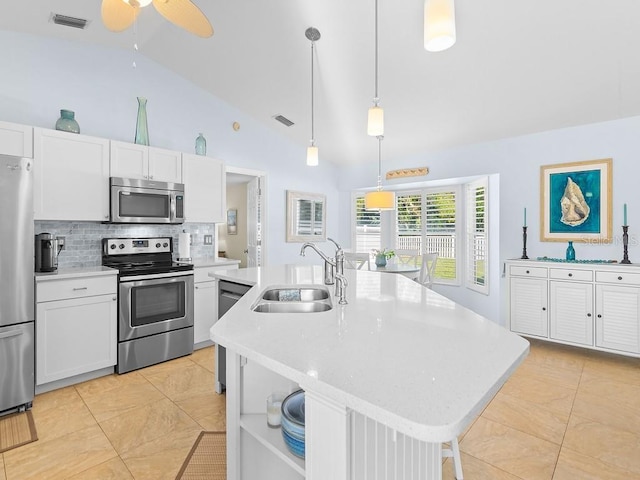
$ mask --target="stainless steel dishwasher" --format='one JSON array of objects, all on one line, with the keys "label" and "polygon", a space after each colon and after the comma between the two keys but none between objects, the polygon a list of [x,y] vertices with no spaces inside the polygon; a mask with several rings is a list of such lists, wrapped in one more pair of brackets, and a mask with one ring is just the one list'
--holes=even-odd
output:
[{"label": "stainless steel dishwasher", "polygon": [[[218,285],[218,320],[251,288],[251,286],[236,283],[224,280],[219,280]],[[216,391],[219,395],[226,389],[226,350],[223,346],[216,344],[216,362],[215,367],[216,387]]]}]

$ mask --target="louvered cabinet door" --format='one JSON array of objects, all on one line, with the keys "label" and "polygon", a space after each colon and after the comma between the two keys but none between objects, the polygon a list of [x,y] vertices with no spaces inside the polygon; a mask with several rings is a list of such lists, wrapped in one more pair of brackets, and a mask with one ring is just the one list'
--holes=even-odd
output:
[{"label": "louvered cabinet door", "polygon": [[546,279],[512,277],[510,281],[510,327],[511,331],[527,335],[532,335],[542,337],[548,337],[547,283]]},{"label": "louvered cabinet door", "polygon": [[593,285],[588,283],[549,281],[550,299],[550,338],[583,345],[593,345]]},{"label": "louvered cabinet door", "polygon": [[640,312],[640,287],[611,285],[596,285],[596,346],[634,353],[640,353],[640,330],[639,326]]}]

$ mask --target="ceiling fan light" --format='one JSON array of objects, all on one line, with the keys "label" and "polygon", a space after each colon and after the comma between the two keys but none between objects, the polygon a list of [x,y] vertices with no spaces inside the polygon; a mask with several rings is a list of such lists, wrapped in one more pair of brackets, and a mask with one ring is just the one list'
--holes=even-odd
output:
[{"label": "ceiling fan light", "polygon": [[125,3],[135,8],[140,8],[148,6],[153,1],[151,0],[121,0]]},{"label": "ceiling fan light", "polygon": [[367,132],[369,136],[379,136],[384,135],[384,113],[383,108],[377,105],[375,105],[369,109],[368,114],[368,123]]},{"label": "ceiling fan light", "polygon": [[454,0],[425,0],[424,9],[424,46],[427,51],[436,52],[446,50],[455,44],[456,40],[455,9]]},{"label": "ceiling fan light", "polygon": [[319,162],[319,156],[318,147],[313,145],[307,147],[307,157],[306,162],[307,166],[318,166]]},{"label": "ceiling fan light", "polygon": [[365,193],[365,210],[395,210],[395,196],[393,191],[387,191],[378,190],[374,191]]}]

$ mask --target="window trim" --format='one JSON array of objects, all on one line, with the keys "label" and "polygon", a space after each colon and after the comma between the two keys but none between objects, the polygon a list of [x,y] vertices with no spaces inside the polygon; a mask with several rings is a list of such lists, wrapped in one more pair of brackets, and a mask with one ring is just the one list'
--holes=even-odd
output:
[{"label": "window trim", "polygon": [[[489,205],[489,180],[487,176],[473,181],[465,183],[465,199],[466,203],[465,210],[466,219],[465,223],[465,271],[464,282],[466,288],[488,296],[490,292],[490,277],[489,273],[490,269],[490,262],[489,258],[490,252]],[[484,187],[484,228],[485,248],[484,261],[485,265],[484,269],[484,284],[481,285],[471,280],[471,275],[473,274],[475,261],[472,237],[476,234],[475,222],[476,218],[475,211],[476,207],[474,190],[481,187]]]}]

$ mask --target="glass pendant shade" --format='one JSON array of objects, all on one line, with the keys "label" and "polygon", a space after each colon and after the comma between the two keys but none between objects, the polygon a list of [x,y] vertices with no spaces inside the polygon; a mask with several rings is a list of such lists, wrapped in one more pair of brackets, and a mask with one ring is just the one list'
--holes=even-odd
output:
[{"label": "glass pendant shade", "polygon": [[369,192],[365,194],[365,210],[391,210],[395,209],[395,197],[394,192],[388,191],[376,190],[378,191]]},{"label": "glass pendant shade", "polygon": [[367,132],[369,136],[377,136],[384,135],[384,112],[382,107],[375,105],[368,110],[368,125]]},{"label": "glass pendant shade", "polygon": [[307,148],[307,158],[306,162],[307,166],[318,166],[319,162],[318,147],[317,147],[313,145],[308,147]]},{"label": "glass pendant shade", "polygon": [[446,50],[455,44],[456,38],[455,11],[454,0],[425,0],[424,9],[424,46],[427,51],[436,52]]}]

